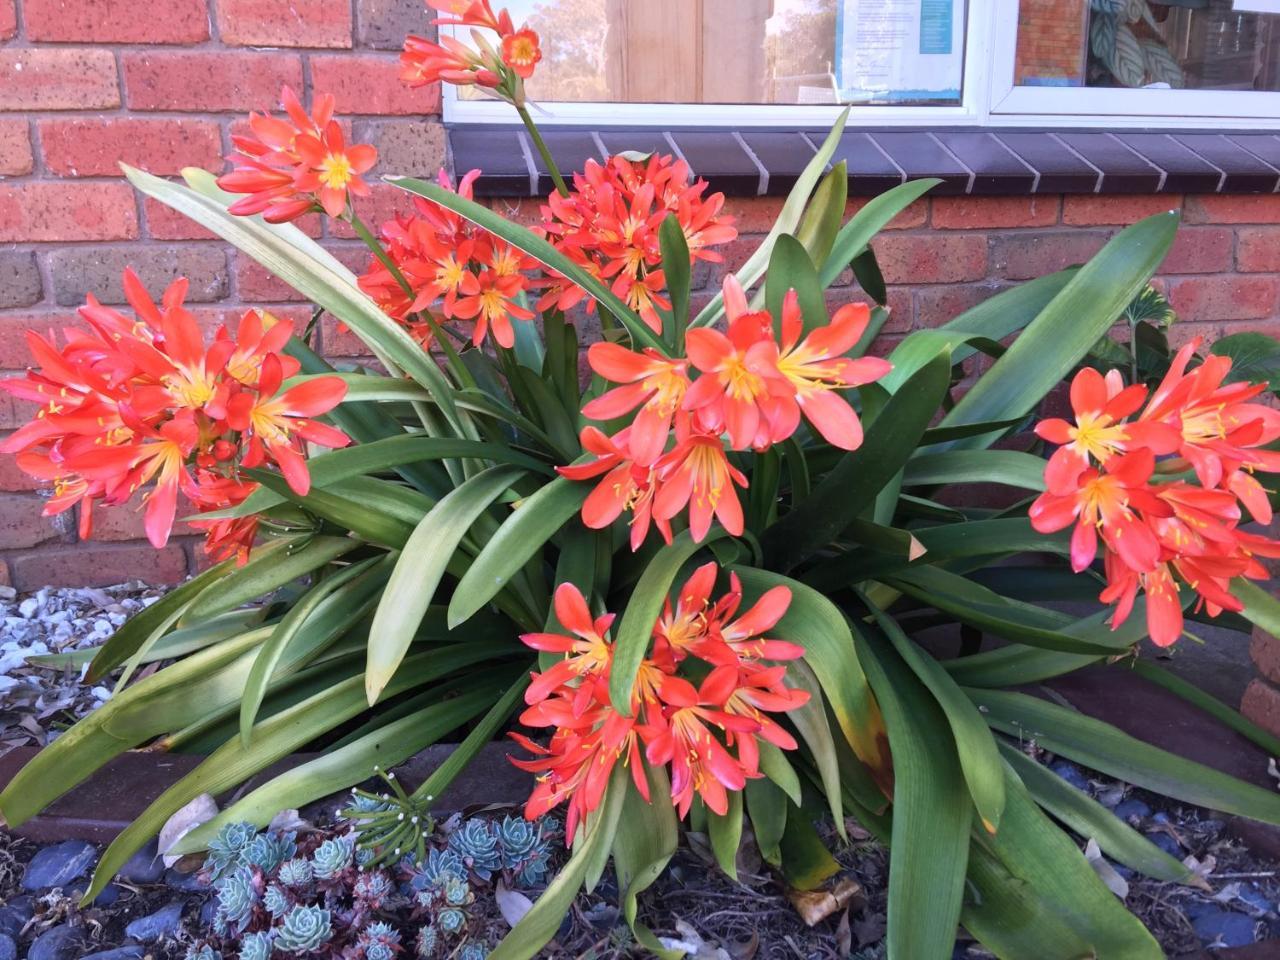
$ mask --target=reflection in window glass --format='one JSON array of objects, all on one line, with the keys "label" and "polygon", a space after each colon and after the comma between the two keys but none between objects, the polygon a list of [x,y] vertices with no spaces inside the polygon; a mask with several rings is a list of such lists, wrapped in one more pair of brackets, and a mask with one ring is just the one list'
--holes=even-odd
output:
[{"label": "reflection in window glass", "polygon": [[1020,0],[1015,75],[1017,85],[1280,91],[1280,15],[1256,11],[1276,4],[1260,0]]},{"label": "reflection in window glass", "polygon": [[[534,101],[736,104],[793,104],[959,102],[966,0],[505,0],[515,22],[525,21],[540,34],[543,58],[526,89]],[[462,88],[460,97],[484,98],[483,89]]]}]

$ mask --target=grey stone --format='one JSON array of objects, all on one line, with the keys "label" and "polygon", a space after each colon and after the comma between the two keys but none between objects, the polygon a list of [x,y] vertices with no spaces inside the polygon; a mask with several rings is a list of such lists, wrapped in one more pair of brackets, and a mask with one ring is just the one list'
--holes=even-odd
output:
[{"label": "grey stone", "polygon": [[143,254],[136,250],[111,247],[70,247],[52,251],[49,255],[50,274],[53,278],[54,298],[60,306],[77,306],[84,302],[86,294],[91,292],[104,304],[121,304],[125,302],[121,278],[125,267],[132,267],[157,302],[165,287],[179,277],[184,276],[190,281],[186,302],[209,302],[224,299],[228,293],[226,253],[218,248],[182,244],[174,247],[147,249]]},{"label": "grey stone", "polygon": [[1196,903],[1191,905],[1187,911],[1196,934],[1206,946],[1216,946],[1239,947],[1254,943],[1256,922],[1252,918],[1223,908],[1213,904]]},{"label": "grey stone", "polygon": [[78,960],[84,956],[84,940],[79,929],[63,925],[51,928],[39,936],[32,944],[27,953],[27,960]]},{"label": "grey stone", "polygon": [[[116,883],[108,883],[97,895],[91,903],[91,906],[101,908],[110,906],[117,902],[121,894],[121,889]],[[78,883],[70,888],[67,892],[69,898],[77,901],[81,900],[88,889],[88,883]]]},{"label": "grey stone", "polygon": [[144,956],[145,950],[140,944],[132,944],[113,949],[94,953],[83,958],[83,960],[137,960]]},{"label": "grey stone", "polygon": [[174,889],[186,893],[206,893],[210,891],[209,885],[202,881],[198,873],[183,873],[174,869],[168,869],[164,875],[164,882]]},{"label": "grey stone", "polygon": [[27,251],[0,252],[0,308],[26,307],[36,303],[42,298],[42,283],[36,263],[34,252]]},{"label": "grey stone", "polygon": [[159,882],[165,873],[164,863],[157,854],[156,841],[152,840],[129,859],[117,875],[120,880],[136,884],[151,884]]},{"label": "grey stone", "polygon": [[1081,770],[1073,764],[1065,761],[1058,761],[1049,766],[1052,772],[1075,788],[1087,792],[1088,788],[1088,782]]},{"label": "grey stone", "polygon": [[13,938],[6,934],[0,933],[0,960],[17,960],[17,947]]},{"label": "grey stone", "polygon": [[24,896],[12,897],[4,906],[0,907],[0,932],[14,939],[18,939],[22,930],[34,914],[31,896]]},{"label": "grey stone", "polygon": [[1151,815],[1151,808],[1141,800],[1131,798],[1117,805],[1114,810],[1115,815],[1121,819],[1128,821],[1145,819]]},{"label": "grey stone", "polygon": [[64,886],[85,875],[97,858],[96,849],[89,843],[77,840],[69,840],[39,850],[27,866],[23,880],[23,890],[35,891]]},{"label": "grey stone", "polygon": [[1166,832],[1160,831],[1154,831],[1145,835],[1153,844],[1176,859],[1181,859],[1183,855],[1180,846],[1176,840]]},{"label": "grey stone", "polygon": [[178,931],[184,907],[182,901],[174,901],[154,913],[137,919],[128,924],[126,928],[126,935],[137,940],[148,942],[175,935]]}]

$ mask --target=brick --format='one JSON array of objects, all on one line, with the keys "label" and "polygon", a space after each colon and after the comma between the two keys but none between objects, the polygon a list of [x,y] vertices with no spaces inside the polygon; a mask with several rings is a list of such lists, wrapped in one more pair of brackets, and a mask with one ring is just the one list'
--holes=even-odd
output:
[{"label": "brick", "polygon": [[104,49],[41,48],[0,50],[0,111],[20,111],[112,108],[121,105],[115,60],[111,51]]},{"label": "brick", "polygon": [[350,5],[329,0],[218,0],[217,19],[220,38],[224,44],[238,46],[350,48],[352,44],[352,18]]},{"label": "brick", "polygon": [[7,558],[14,586],[21,591],[29,591],[44,586],[106,586],[137,578],[154,584],[176,583],[187,576],[187,554],[180,543],[171,543],[161,550],[155,550],[147,542],[136,543],[107,544],[85,543],[45,548],[35,551],[12,554]]},{"label": "brick", "polygon": [[[41,486],[42,481],[27,474],[18,467],[15,456],[3,455],[0,459],[0,490],[9,492],[34,491]],[[7,439],[8,434],[0,434],[0,443]]]},{"label": "brick", "polygon": [[988,238],[982,234],[911,234],[881,235],[872,243],[886,283],[950,283],[977,280],[986,276]]},{"label": "brick", "polygon": [[[241,252],[234,255],[234,273],[236,285],[237,299],[245,303],[255,304],[277,302],[306,302],[308,298],[299,293],[264,267]],[[341,262],[358,274],[367,268],[371,255],[363,244],[337,247],[328,244],[329,251]]]},{"label": "brick", "polygon": [[34,161],[28,125],[24,119],[0,118],[0,176],[18,176],[30,173],[33,168]]},{"label": "brick", "polygon": [[177,119],[151,119],[125,117],[106,119],[51,119],[38,121],[39,136],[46,169],[59,176],[123,176],[119,164],[123,162],[158,175],[178,174],[184,167],[196,166],[211,170],[220,170],[222,149],[219,126],[213,121]]},{"label": "brick", "polygon": [[1280,684],[1280,638],[1269,634],[1260,627],[1254,627],[1250,648],[1250,655],[1262,676],[1270,682]]},{"label": "brick", "polygon": [[1232,270],[1234,236],[1230,228],[1206,227],[1184,227],[1176,233],[1172,246],[1158,270],[1162,274],[1214,273]]},{"label": "brick", "polygon": [[990,271],[993,276],[1018,280],[1035,278],[1074,265],[1086,262],[1103,247],[1110,236],[1108,232],[1073,229],[1039,233],[1019,232],[999,235],[991,237],[990,258]]},{"label": "brick", "polygon": [[1062,222],[1069,225],[1129,225],[1151,215],[1179,209],[1183,199],[1177,195],[1067,195],[1063,197]]},{"label": "brick", "polygon": [[205,0],[166,0],[159,10],[153,0],[24,0],[24,17],[28,39],[36,41],[107,43],[171,44],[196,43],[209,38],[209,26]]},{"label": "brick", "polygon": [[991,283],[952,285],[927,289],[919,288],[915,290],[916,324],[918,328],[936,328],[954,319],[962,313],[1000,292],[1002,287]]},{"label": "brick", "polygon": [[384,50],[400,50],[408,33],[435,39],[436,28],[430,24],[431,16],[420,0],[356,0],[356,36],[360,46]]},{"label": "brick", "polygon": [[888,287],[887,292],[887,307],[889,311],[889,318],[881,329],[880,336],[887,334],[906,333],[914,327],[915,321],[915,309],[913,293],[910,287]]},{"label": "brick", "polygon": [[143,208],[147,235],[153,239],[166,240],[213,240],[218,239],[214,233],[202,227],[185,215],[152,198],[143,197]]},{"label": "brick", "polygon": [[180,276],[186,276],[190,282],[186,302],[209,302],[225,298],[228,291],[225,250],[216,247],[187,245],[164,248],[72,247],[53,251],[49,257],[50,274],[53,280],[55,302],[64,306],[79,306],[90,291],[104,303],[113,304],[125,303],[121,278],[125,267],[132,267],[156,300],[167,285]]},{"label": "brick", "polygon": [[[906,229],[924,226],[928,220],[929,202],[927,197],[912,202],[888,223],[885,228],[889,230]],[[847,203],[845,215],[846,220],[862,209],[872,198],[855,198]],[[772,225],[772,220],[763,227],[766,232]]]},{"label": "brick", "polygon": [[1280,689],[1260,679],[1253,679],[1247,687],[1242,698],[1240,710],[1244,716],[1275,736],[1280,736]]},{"label": "brick", "polygon": [[35,258],[34,252],[12,251],[0,251],[0,308],[26,307],[39,301],[42,297],[42,284]]},{"label": "brick", "polygon": [[936,229],[963,229],[1041,227],[1056,224],[1059,218],[1060,198],[1056,196],[965,197],[939,197],[932,200],[931,224]]},{"label": "brick", "polygon": [[38,496],[18,494],[0,494],[0,549],[20,549],[32,547],[45,542],[63,537],[68,530],[65,521],[69,516],[43,517],[44,500]]},{"label": "brick", "polygon": [[131,187],[123,183],[20,182],[13,184],[0,184],[0,242],[52,242],[132,239],[138,235],[135,195]]},{"label": "brick", "polygon": [[[14,430],[28,422],[38,410],[38,406],[28,401],[15,398],[5,392],[0,392],[0,430]],[[11,376],[16,376],[20,374],[8,374],[0,373],[0,379],[6,379]]]},{"label": "brick", "polygon": [[378,150],[378,164],[375,174],[403,174],[426,178],[432,178],[447,163],[445,129],[441,123],[416,120],[361,121],[355,125],[354,133],[357,141],[371,144]]},{"label": "brick", "polygon": [[[358,215],[376,234],[382,223],[393,218],[398,214],[412,212],[412,195],[395,186],[375,182],[370,184],[371,191],[370,196],[356,199],[355,208]],[[349,239],[355,238],[355,233],[345,221],[335,221],[328,221],[329,235],[336,238]]]},{"label": "brick", "polygon": [[17,29],[16,0],[0,0],[0,40],[7,40],[16,35]]},{"label": "brick", "polygon": [[399,58],[367,54],[346,55],[315,55],[310,58],[312,88],[317,93],[333,93],[336,103],[336,112],[344,114],[405,115],[440,114],[441,94],[438,82],[413,90],[399,82]]},{"label": "brick", "polygon": [[1204,195],[1188,196],[1185,207],[1185,222],[1190,223],[1221,223],[1225,224],[1252,223],[1280,223],[1280,195]]},{"label": "brick", "polygon": [[[145,520],[145,501],[143,493],[138,493],[123,505],[96,505],[93,512],[93,523],[90,539],[97,542],[146,541]],[[177,503],[176,518],[188,516],[197,511],[187,499],[180,495]],[[179,519],[175,519],[172,531],[173,536],[191,535],[198,532]]]},{"label": "brick", "polygon": [[1280,280],[1271,276],[1243,275],[1214,276],[1180,278],[1169,281],[1167,296],[1180,319],[1192,321],[1244,320],[1265,318],[1275,314],[1280,306]]},{"label": "brick", "polygon": [[278,102],[282,85],[288,85],[299,91],[303,88],[301,62],[295,53],[219,52],[129,52],[122,56],[127,105],[134,110],[183,110],[196,112],[266,110]]},{"label": "brick", "polygon": [[1280,227],[1250,227],[1237,230],[1236,266],[1240,272],[1280,272]]},{"label": "brick", "polygon": [[368,356],[369,349],[358,336],[349,329],[340,329],[340,322],[326,313],[321,319],[321,340],[323,347],[323,352],[326,357],[347,359]]},{"label": "brick", "polygon": [[[782,202],[781,198],[765,197],[727,197],[723,209],[723,213],[735,217],[734,225],[740,234],[766,233],[771,229],[781,210]],[[533,204],[533,213],[536,218],[537,205]]]}]

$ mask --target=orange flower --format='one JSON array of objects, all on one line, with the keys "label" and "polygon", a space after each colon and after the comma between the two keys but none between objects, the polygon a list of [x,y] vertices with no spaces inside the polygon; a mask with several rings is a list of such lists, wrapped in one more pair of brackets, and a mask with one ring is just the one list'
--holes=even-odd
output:
[{"label": "orange flower", "polygon": [[[861,423],[854,409],[834,391],[877,381],[893,368],[887,360],[870,357],[852,359],[845,356],[861,338],[869,322],[871,309],[865,304],[846,304],[838,309],[828,325],[813,330],[802,341],[803,323],[797,294],[791,289],[784,298],[782,310],[782,343],[775,367],[794,389],[795,404],[828,443],[845,450],[854,450],[861,446],[863,435]],[[779,425],[783,431],[791,418],[790,411]]]},{"label": "orange flower", "polygon": [[226,158],[236,166],[216,181],[224,191],[248,195],[232,204],[227,210],[236,215],[262,214],[267,223],[287,222],[319,209],[336,218],[345,212],[349,195],[366,196],[369,189],[361,177],[376,161],[376,151],[371,145],[346,145],[339,125],[333,120],[334,98],[328,94],[316,96],[314,112],[309,116],[292,90],[285,85],[280,96],[289,120],[251,114],[249,120],[252,136],[233,136],[236,153]]},{"label": "orange flower", "polygon": [[497,86],[499,78],[486,64],[485,60],[472,49],[450,36],[442,36],[439,43],[410,34],[406,39],[400,59],[400,80],[413,89],[441,81],[459,85]]},{"label": "orange flower", "polygon": [[719,436],[691,432],[677,423],[677,442],[674,449],[660,458],[655,467],[659,484],[654,496],[653,515],[656,521],[669,521],[688,506],[690,533],[696,543],[702,541],[709,530],[713,515],[731,535],[740,536],[744,528],[744,518],[734,485],[746,488],[748,479],[729,462]]},{"label": "orange flower", "polygon": [[586,404],[582,411],[584,416],[599,420],[610,420],[624,415],[641,406],[631,425],[629,447],[633,460],[642,465],[652,464],[664,451],[675,413],[680,408],[689,385],[687,361],[663,357],[657,351],[647,348],[641,353],[632,352],[617,344],[599,341],[588,349],[588,361],[592,369],[607,380],[624,385],[610,390]]},{"label": "orange flower", "polygon": [[533,74],[536,65],[542,58],[538,34],[527,27],[523,27],[519,31],[503,36],[501,46],[503,63],[512,69],[517,76],[524,80],[529,79]]},{"label": "orange flower", "polygon": [[611,439],[596,428],[588,426],[581,431],[580,440],[585,451],[597,457],[594,461],[555,468],[562,476],[575,481],[590,479],[605,474],[601,481],[584,502],[582,513],[583,524],[592,529],[608,528],[625,510],[632,513],[630,538],[631,550],[636,551],[646,538],[652,520],[668,545],[673,540],[669,521],[652,516],[653,497],[658,485],[655,468],[637,465],[630,453],[629,429],[621,431]]},{"label": "orange flower", "polygon": [[512,22],[508,13],[504,8],[498,15],[494,14],[489,0],[426,0],[427,6],[446,16],[435,18],[432,23],[438,25],[476,26],[490,29],[503,35],[512,33]]}]

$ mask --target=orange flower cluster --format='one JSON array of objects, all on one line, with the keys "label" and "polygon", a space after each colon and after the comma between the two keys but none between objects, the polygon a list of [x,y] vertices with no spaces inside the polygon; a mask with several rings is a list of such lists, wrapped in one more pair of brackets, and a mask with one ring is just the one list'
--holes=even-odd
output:
[{"label": "orange flower cluster", "polygon": [[[682,160],[674,161],[671,156],[652,156],[642,162],[613,156],[604,165],[589,159],[583,172],[576,174],[568,197],[553,193],[542,208],[542,231],[563,254],[611,286],[614,293],[640,315],[656,333],[663,328],[656,308],[670,309],[670,303],[662,295],[666,282],[660,264],[659,227],[669,214],[677,216],[692,259],[719,262],[723,258],[711,248],[731,241],[738,235],[732,217],[721,214],[725,196],[719,193],[703,198],[707,185],[702,179],[691,183],[689,166]],[[537,307],[566,310],[585,299],[585,291],[553,273],[553,278]]]},{"label": "orange flower cluster", "polygon": [[853,408],[834,391],[877,381],[892,367],[885,359],[845,357],[865,331],[871,313],[865,303],[841,306],[829,323],[805,334],[796,292],[789,290],[782,307],[780,340],[775,338],[773,320],[766,311],[750,312],[744,291],[732,274],[723,281],[728,333],[699,327],[687,331],[687,358],[667,358],[648,348],[639,354],[608,342],[592,344],[587,354],[592,370],[618,386],[586,404],[583,414],[604,422],[636,412],[629,426],[610,437],[593,426],[582,430],[581,442],[594,461],[557,468],[562,475],[577,481],[605,475],[583,504],[582,519],[587,526],[602,529],[630,510],[632,550],[638,549],[653,522],[667,542],[671,542],[671,520],[688,506],[691,536],[701,542],[715,517],[730,534],[741,535],[745,521],[734,486],[747,487],[746,477],[729,463],[722,436],[731,449],[763,451],[793,435],[803,417],[828,443],[845,450],[857,449],[862,443],[862,426]]},{"label": "orange flower cluster", "polygon": [[226,158],[236,167],[216,180],[219,186],[230,193],[248,194],[227,209],[237,215],[261,214],[268,223],[283,223],[320,209],[333,218],[342,216],[347,210],[349,195],[367,196],[370,190],[361,176],[374,166],[377,154],[373,145],[346,145],[339,123],[333,119],[334,97],[328,93],[317,97],[313,114],[309,116],[292,89],[285,85],[280,98],[288,119],[250,113],[249,122],[252,136],[232,136],[237,152]]},{"label": "orange flower cluster", "polygon": [[[448,27],[470,27],[474,48],[442,32],[439,43],[414,35],[407,36],[401,59],[401,80],[412,88],[442,81],[462,86],[478,85],[492,90],[504,99],[518,106],[525,102],[523,82],[531,77],[542,56],[538,34],[526,26],[516,29],[506,8],[495,14],[488,0],[427,0],[427,6],[445,15],[431,21],[436,25]],[[498,35],[499,48],[495,49],[479,29],[492,31]]]},{"label": "orange flower cluster", "polygon": [[[42,405],[35,418],[0,444],[0,452],[14,453],[22,470],[53,485],[54,495],[45,506],[46,516],[60,513],[79,503],[81,536],[91,535],[94,503],[122,504],[148,482],[144,526],[150,542],[158,548],[166,544],[174,521],[179,490],[201,510],[219,510],[240,503],[258,485],[237,477],[237,469],[274,461],[293,490],[305,496],[310,479],[300,446],[303,440],[329,447],[342,447],[350,441],[340,430],[311,420],[340,403],[347,389],[340,377],[321,377],[280,391],[282,379],[297,372],[298,362],[280,353],[292,332],[291,324],[251,310],[244,315],[234,335],[223,325],[207,347],[193,315],[183,308],[187,279],[175,280],[157,306],[131,270],[124,271],[125,296],[138,317],[133,320],[90,297],[79,312],[89,330],[65,329],[65,346],[29,331],[27,340],[39,366],[24,377],[0,381],[0,389]],[[246,555],[257,529],[256,518],[196,522],[207,530],[207,547],[214,556]]]},{"label": "orange flower cluster", "polygon": [[[423,198],[414,197],[414,213],[384,223],[380,231],[386,252],[410,288],[406,292],[399,279],[377,257],[372,257],[368,270],[359,279],[359,285],[388,315],[402,322],[423,343],[431,337],[431,324],[415,315],[426,313],[434,318],[473,320],[473,343],[479,346],[490,332],[500,346],[513,347],[515,335],[512,319],[527,321],[535,315],[520,304],[520,295],[530,286],[525,272],[537,263],[509,244],[441,206]],[[475,169],[462,178],[457,193],[471,200],[473,182],[480,172]],[[445,189],[454,189],[443,170],[438,180]]]},{"label": "orange flower cluster", "polygon": [[[563,802],[568,802],[566,837],[572,838],[580,821],[598,806],[616,763],[628,765],[637,790],[649,802],[651,793],[642,761],[670,767],[671,798],[681,818],[688,812],[696,793],[718,815],[727,812],[727,791],[743,789],[747,780],[759,777],[759,739],[782,749],[796,749],[796,740],[771,715],[804,706],[809,693],[785,687],[785,661],[804,656],[801,646],[763,636],[783,617],[792,599],[787,587],[775,587],[739,616],[742,590],[736,575],[731,575],[729,592],[711,601],[719,569],[713,561],[699,568],[681,589],[674,607],[669,600],[653,630],[650,654],[639,666],[628,716],[613,709],[608,692],[614,645],[607,635],[614,616],[592,617],[581,593],[570,583],[561,584],[555,593],[555,615],[568,634],[538,633],[521,637],[532,649],[563,655],[551,668],[532,677],[521,722],[530,727],[553,729],[546,747],[517,732],[510,735],[536,758],[514,763],[538,776],[525,810],[525,817],[535,820]],[[698,686],[678,674],[682,667],[697,664]]]},{"label": "orange flower cluster", "polygon": [[1088,367],[1078,372],[1069,391],[1075,422],[1051,418],[1037,425],[1036,434],[1058,446],[1045,469],[1047,490],[1030,507],[1031,524],[1040,532],[1054,532],[1075,525],[1071,541],[1071,564],[1078,573],[1093,563],[1101,540],[1108,584],[1100,599],[1117,605],[1113,628],[1127,620],[1140,589],[1146,594],[1148,631],[1156,645],[1171,646],[1183,631],[1182,583],[1195,593],[1210,615],[1243,609],[1229,589],[1232,578],[1267,579],[1268,573],[1257,557],[1280,557],[1280,542],[1239,529],[1242,504],[1257,522],[1270,523],[1273,510],[1254,472],[1280,472],[1280,452],[1261,448],[1280,438],[1280,411],[1251,401],[1267,389],[1267,384],[1224,383],[1233,365],[1229,357],[1209,356],[1200,366],[1187,370],[1201,340],[1197,339],[1180,349],[1164,380],[1150,396],[1143,385],[1124,386],[1118,370],[1104,375]]}]

